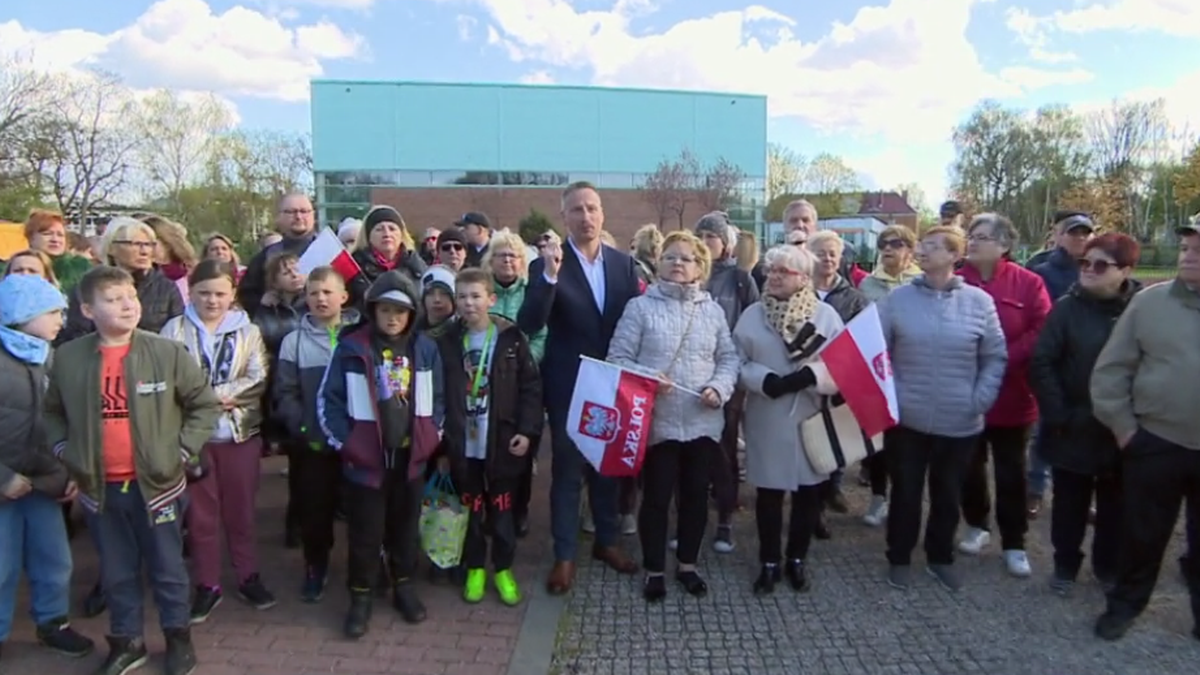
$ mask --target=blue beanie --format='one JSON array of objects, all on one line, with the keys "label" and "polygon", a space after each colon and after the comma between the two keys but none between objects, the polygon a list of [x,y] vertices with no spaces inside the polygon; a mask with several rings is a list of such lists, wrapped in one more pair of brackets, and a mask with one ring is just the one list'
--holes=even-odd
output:
[{"label": "blue beanie", "polygon": [[66,298],[60,290],[42,277],[35,275],[13,274],[0,280],[0,326],[18,326],[47,313],[64,310],[67,306]]}]

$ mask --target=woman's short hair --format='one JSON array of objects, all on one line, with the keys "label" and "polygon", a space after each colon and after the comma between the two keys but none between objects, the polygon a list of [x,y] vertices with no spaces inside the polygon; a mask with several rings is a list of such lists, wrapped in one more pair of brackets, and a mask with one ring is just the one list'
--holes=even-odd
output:
[{"label": "woman's short hair", "polygon": [[[691,232],[684,230],[678,230],[667,234],[662,243],[662,253],[675,244],[682,244],[691,247],[696,258],[700,273],[697,280],[704,281],[709,278],[711,271],[711,253],[703,241]],[[659,271],[663,269],[660,262]],[[661,253],[659,258],[661,261]]]},{"label": "woman's short hair", "polygon": [[1015,227],[1010,219],[998,213],[988,212],[974,216],[966,230],[968,236],[978,228],[984,226],[989,228],[991,235],[1000,246],[1007,250],[1012,250],[1018,243],[1019,235]]},{"label": "woman's short hair", "polygon": [[38,259],[42,263],[44,271],[43,277],[54,286],[58,287],[59,283],[53,268],[53,262],[49,255],[40,250],[32,249],[27,249],[18,252],[9,257],[3,274],[3,278],[9,276],[13,269],[13,261],[19,258],[26,257],[32,257]]},{"label": "woman's short hair", "polygon": [[56,211],[41,209],[35,209],[30,212],[24,225],[24,234],[27,240],[31,241],[33,237],[44,232],[57,225],[65,228],[65,220],[62,214]]},{"label": "woman's short hair", "polygon": [[140,233],[148,237],[150,241],[156,242],[158,238],[154,229],[143,221],[124,216],[119,216],[111,219],[102,238],[101,247],[101,260],[109,262],[112,258],[111,254],[114,243],[121,241],[128,241],[132,237]]},{"label": "woman's short hair", "polygon": [[523,279],[527,278],[529,261],[527,248],[525,243],[519,235],[507,230],[493,233],[487,251],[481,260],[480,267],[490,274],[492,269],[491,265],[495,253],[499,250],[507,249],[519,256],[520,260],[517,266],[518,276]]},{"label": "woman's short hair", "polygon": [[806,247],[810,252],[814,252],[820,246],[827,243],[835,243],[839,255],[845,251],[845,243],[841,236],[835,232],[828,230],[821,230],[809,236],[806,243]]},{"label": "woman's short hair", "polygon": [[1111,258],[1120,268],[1135,268],[1140,258],[1140,245],[1136,239],[1125,234],[1114,232],[1109,232],[1090,239],[1084,249],[1085,253],[1094,249],[1098,249]]},{"label": "woman's short hair", "polygon": [[954,225],[939,225],[930,228],[921,235],[922,240],[937,236],[941,236],[945,244],[945,248],[951,253],[961,256],[964,252],[966,247],[966,240],[965,235],[961,228]]},{"label": "woman's short hair", "polygon": [[657,225],[652,223],[641,226],[633,235],[632,248],[636,257],[651,259],[657,259],[661,254],[663,247],[664,237]]},{"label": "woman's short hair", "polygon": [[903,225],[891,225],[884,228],[877,237],[876,244],[877,249],[881,243],[890,239],[895,238],[900,239],[910,249],[915,249],[917,238],[916,233],[911,229]]},{"label": "woman's short hair", "polygon": [[767,267],[778,267],[802,273],[808,276],[813,275],[814,257],[807,249],[798,246],[785,244],[773,247],[766,252],[764,260]]},{"label": "woman's short hair", "polygon": [[204,238],[203,243],[203,253],[204,257],[208,257],[208,250],[211,244],[215,240],[220,240],[226,244],[230,249],[231,253],[232,262],[235,267],[240,266],[240,257],[237,252],[235,244],[231,238],[221,233],[211,233]]}]

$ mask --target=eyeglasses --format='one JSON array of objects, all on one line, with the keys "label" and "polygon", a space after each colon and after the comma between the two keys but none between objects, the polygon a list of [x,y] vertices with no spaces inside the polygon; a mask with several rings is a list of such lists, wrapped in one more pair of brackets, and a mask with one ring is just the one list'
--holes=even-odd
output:
[{"label": "eyeglasses", "polygon": [[1122,268],[1116,263],[1101,259],[1093,260],[1086,258],[1079,258],[1078,264],[1081,271],[1091,271],[1097,274],[1104,274],[1111,268]]},{"label": "eyeglasses", "polygon": [[880,250],[895,249],[901,249],[907,246],[905,242],[901,239],[889,239],[884,241],[879,241],[878,247]]},{"label": "eyeglasses", "polygon": [[293,217],[313,214],[313,209],[304,208],[306,209],[286,209],[281,211],[282,214],[286,216]]},{"label": "eyeglasses", "polygon": [[117,240],[113,243],[136,248],[140,250],[147,250],[155,248],[156,242],[137,241],[127,240]]},{"label": "eyeglasses", "polygon": [[997,241],[997,238],[991,235],[987,234],[973,234],[968,237],[968,241],[975,242],[992,242]]},{"label": "eyeglasses", "polygon": [[510,260],[514,260],[519,257],[516,253],[509,251],[500,252],[493,254],[493,259]]},{"label": "eyeglasses", "polygon": [[800,276],[803,274],[799,271],[786,268],[784,267],[772,266],[765,269],[765,275],[790,276]]},{"label": "eyeglasses", "polygon": [[440,250],[447,252],[454,252],[463,250],[464,248],[461,244],[455,243],[448,243],[440,246]]},{"label": "eyeglasses", "polygon": [[675,255],[666,255],[662,256],[662,261],[669,264],[693,264],[697,262],[697,258],[692,256],[687,256]]}]

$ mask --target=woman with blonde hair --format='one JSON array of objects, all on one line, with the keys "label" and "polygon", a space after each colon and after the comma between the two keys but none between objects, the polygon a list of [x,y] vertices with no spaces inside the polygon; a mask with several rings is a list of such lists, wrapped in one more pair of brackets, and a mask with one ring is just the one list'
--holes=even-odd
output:
[{"label": "woman with blonde hair", "polygon": [[390,206],[380,205],[371,208],[363,219],[353,256],[362,272],[351,281],[348,289],[352,305],[359,306],[365,301],[367,290],[373,282],[387,271],[398,270],[414,284],[418,284],[427,267],[419,254],[405,222],[398,210]]},{"label": "woman with blonde hair", "polygon": [[11,256],[3,272],[3,277],[18,274],[40,276],[58,289],[59,284],[53,268],[53,260],[44,251],[28,249],[16,253]]},{"label": "woman with blonde hair", "polygon": [[664,246],[664,237],[657,225],[650,223],[642,226],[634,233],[630,248],[630,252],[639,268],[639,275],[644,283],[649,284],[654,282],[657,274],[656,265]]},{"label": "woman with blonde hair", "polygon": [[222,233],[212,233],[203,238],[203,259],[215,259],[231,265],[235,271],[235,280],[239,282],[245,271],[245,267],[240,264],[240,258],[237,252],[236,247],[232,239]]},{"label": "woman with blonde hair", "polygon": [[[154,214],[148,214],[138,218],[154,230],[156,237],[155,262],[162,274],[172,281],[178,282],[186,279],[190,271],[198,262],[198,257],[188,238],[188,231],[183,225]],[[186,282],[180,289],[186,288]]]}]

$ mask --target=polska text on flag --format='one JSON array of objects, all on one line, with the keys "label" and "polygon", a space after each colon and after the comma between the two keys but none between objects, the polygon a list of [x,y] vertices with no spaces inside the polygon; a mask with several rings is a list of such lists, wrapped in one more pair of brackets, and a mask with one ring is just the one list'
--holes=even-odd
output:
[{"label": "polska text on flag", "polygon": [[361,269],[333,231],[325,227],[319,227],[318,234],[298,261],[298,269],[300,273],[306,276],[314,269],[323,266],[331,267],[348,282],[361,273]]},{"label": "polska text on flag", "polygon": [[640,470],[645,454],[655,399],[659,383],[656,379],[635,373],[602,361],[582,357],[567,420],[567,433],[583,455],[601,475],[612,477],[636,476]]},{"label": "polska text on flag", "polygon": [[894,378],[876,304],[871,304],[851,320],[846,326],[820,353],[820,357],[858,423],[868,437],[873,437],[897,424],[899,415]]}]

